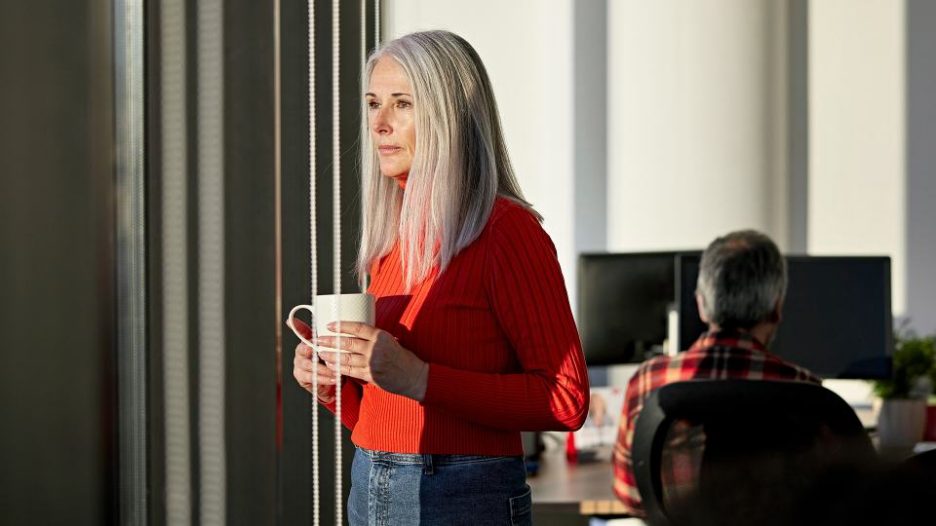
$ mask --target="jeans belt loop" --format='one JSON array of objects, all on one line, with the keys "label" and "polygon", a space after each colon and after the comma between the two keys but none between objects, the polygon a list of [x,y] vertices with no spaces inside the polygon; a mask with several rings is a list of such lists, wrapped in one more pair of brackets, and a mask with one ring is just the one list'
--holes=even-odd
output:
[{"label": "jeans belt loop", "polygon": [[434,474],[434,469],[432,455],[430,454],[423,454],[423,471],[424,475],[430,475],[430,476]]}]

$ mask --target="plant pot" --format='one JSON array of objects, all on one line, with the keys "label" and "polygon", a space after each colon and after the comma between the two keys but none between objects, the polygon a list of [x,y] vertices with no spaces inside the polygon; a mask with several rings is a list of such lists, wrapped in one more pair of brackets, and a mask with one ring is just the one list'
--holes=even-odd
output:
[{"label": "plant pot", "polygon": [[878,417],[878,424],[877,428],[880,448],[891,450],[912,450],[916,443],[922,440],[925,426],[927,405],[925,400],[909,399],[884,399]]}]

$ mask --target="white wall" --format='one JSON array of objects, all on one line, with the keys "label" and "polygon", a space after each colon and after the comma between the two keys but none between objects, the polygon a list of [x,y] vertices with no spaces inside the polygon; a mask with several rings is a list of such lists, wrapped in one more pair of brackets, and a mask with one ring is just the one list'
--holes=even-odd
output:
[{"label": "white wall", "polygon": [[544,216],[544,226],[556,245],[568,288],[574,297],[574,209],[572,80],[572,2],[568,0],[386,0],[384,7],[385,39],[391,39],[413,31],[431,29],[446,29],[461,35],[475,47],[488,71],[498,103],[508,147],[521,186],[527,197]]},{"label": "white wall", "polygon": [[898,315],[904,314],[906,293],[905,272],[905,33],[904,2],[887,0],[826,0],[809,4],[809,123],[810,129],[808,250],[814,254],[879,254],[892,256],[893,311]]},{"label": "white wall", "polygon": [[786,245],[786,107],[785,10],[782,2],[767,0],[721,0],[705,2],[648,2],[644,0],[614,0],[609,2],[608,117],[608,242],[610,251],[701,248],[716,236],[737,228],[757,228],[773,236],[782,247]]}]

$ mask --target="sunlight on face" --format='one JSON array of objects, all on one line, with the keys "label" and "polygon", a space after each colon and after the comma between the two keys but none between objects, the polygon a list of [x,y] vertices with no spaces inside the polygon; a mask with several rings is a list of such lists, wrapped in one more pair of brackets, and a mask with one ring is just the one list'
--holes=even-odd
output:
[{"label": "sunlight on face", "polygon": [[385,176],[405,181],[411,167],[415,150],[416,138],[413,90],[403,68],[392,57],[385,57],[378,60],[372,72],[365,99],[367,103],[368,123],[373,143],[378,152],[380,171]]}]

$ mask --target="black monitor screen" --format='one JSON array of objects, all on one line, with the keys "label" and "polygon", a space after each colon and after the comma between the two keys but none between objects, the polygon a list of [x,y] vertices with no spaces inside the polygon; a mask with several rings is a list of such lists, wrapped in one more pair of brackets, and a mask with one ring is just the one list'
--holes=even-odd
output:
[{"label": "black monitor screen", "polygon": [[[784,359],[802,366],[825,378],[885,378],[890,376],[890,356],[893,350],[890,275],[890,260],[886,257],[825,257],[789,256],[788,261],[788,286],[782,314],[782,321],[770,350]],[[700,319],[694,296],[699,270],[700,256],[680,256],[677,262],[679,325],[679,346],[684,351],[706,330]]]},{"label": "black monitor screen", "polygon": [[604,254],[584,254],[580,256],[578,268],[578,323],[586,360],[589,365],[603,365],[641,362],[660,348],[667,336],[667,309],[674,302],[675,260],[677,255],[686,252],[657,252],[652,253]]}]

